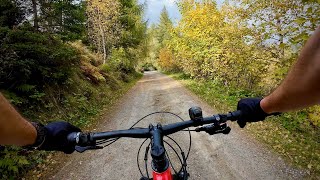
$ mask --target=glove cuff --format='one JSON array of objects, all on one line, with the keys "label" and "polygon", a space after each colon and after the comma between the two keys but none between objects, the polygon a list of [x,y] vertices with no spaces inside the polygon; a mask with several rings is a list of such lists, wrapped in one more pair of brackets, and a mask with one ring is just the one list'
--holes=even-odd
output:
[{"label": "glove cuff", "polygon": [[46,139],[47,135],[47,130],[41,123],[31,122],[30,122],[35,128],[37,132],[37,136],[34,144],[27,146],[23,147],[30,150],[35,150],[41,148],[41,147],[44,143]]}]

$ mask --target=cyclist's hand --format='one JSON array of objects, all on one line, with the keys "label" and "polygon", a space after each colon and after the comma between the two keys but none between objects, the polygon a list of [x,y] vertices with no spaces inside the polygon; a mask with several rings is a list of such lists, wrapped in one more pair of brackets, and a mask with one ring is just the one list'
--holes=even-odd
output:
[{"label": "cyclist's hand", "polygon": [[67,154],[74,152],[76,146],[70,143],[69,143],[66,136],[72,132],[82,132],[79,128],[74,126],[69,123],[61,121],[60,122],[56,122],[50,123],[44,127],[46,130],[46,138],[43,143],[39,148],[40,150],[57,151],[61,151]]},{"label": "cyclist's hand", "polygon": [[[239,101],[237,106],[237,110],[241,110],[242,112],[242,116],[237,122],[241,128],[245,127],[247,121],[248,122],[254,122],[263,121],[269,114],[268,114],[263,111],[260,105],[260,100],[261,102],[262,98],[244,98]],[[274,115],[272,114],[270,114],[270,115]]]}]

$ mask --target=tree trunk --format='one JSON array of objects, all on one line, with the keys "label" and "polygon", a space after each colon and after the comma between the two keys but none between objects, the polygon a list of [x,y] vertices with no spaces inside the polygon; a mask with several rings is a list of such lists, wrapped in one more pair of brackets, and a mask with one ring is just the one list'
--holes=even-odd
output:
[{"label": "tree trunk", "polygon": [[105,37],[104,30],[103,30],[101,18],[99,8],[98,9],[98,14],[99,22],[98,22],[100,33],[102,40],[103,56],[103,64],[107,63],[106,62],[107,53],[106,50],[106,46]]},{"label": "tree trunk", "polygon": [[63,34],[64,30],[64,10],[65,2],[64,1],[60,2],[62,3],[61,11],[60,20],[60,30]]},{"label": "tree trunk", "polygon": [[32,0],[32,4],[34,19],[34,27],[37,31],[39,29],[38,18],[37,4],[36,0]]}]

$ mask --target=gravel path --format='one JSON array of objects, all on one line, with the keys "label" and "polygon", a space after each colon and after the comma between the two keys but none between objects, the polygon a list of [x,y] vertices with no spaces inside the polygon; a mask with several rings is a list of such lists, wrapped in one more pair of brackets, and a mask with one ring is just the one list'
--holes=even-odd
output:
[{"label": "gravel path", "polygon": [[[268,179],[272,180],[277,179],[302,179],[305,172],[293,168],[285,164],[283,160],[278,156],[269,151],[265,146],[259,143],[237,127],[231,124],[232,130],[229,135],[225,135],[221,134],[212,136],[202,133],[192,133],[192,147],[188,162],[188,170],[190,174],[190,179]],[[184,119],[188,119],[188,109],[192,106],[196,105],[202,107],[204,116],[209,116],[217,112],[210,107],[185,88],[178,82],[158,72],[146,72],[144,76],[119,102],[114,108],[112,112],[98,125],[96,131],[103,131],[129,128],[132,124],[145,115],[157,111],[169,111],[178,114]],[[65,163],[59,167],[55,174],[44,179],[107,179],[113,180],[126,179],[138,180],[141,176],[136,165],[136,157],[139,146],[143,140],[137,139],[120,139],[119,141],[104,149],[82,153],[74,153],[67,158]],[[149,117],[137,125],[139,127],[146,127],[150,123],[162,122],[163,124],[175,122],[180,120],[172,116],[160,114]],[[188,146],[188,134],[184,132],[179,133],[172,136],[186,150]],[[178,160],[170,150],[169,155],[176,166]],[[144,168],[142,155],[141,154],[140,163]]]}]

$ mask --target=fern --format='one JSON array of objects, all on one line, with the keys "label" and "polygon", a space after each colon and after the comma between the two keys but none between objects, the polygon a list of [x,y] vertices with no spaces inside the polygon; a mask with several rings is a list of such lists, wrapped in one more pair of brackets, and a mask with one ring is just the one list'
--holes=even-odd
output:
[{"label": "fern", "polygon": [[27,93],[32,91],[37,87],[35,85],[23,84],[21,85],[16,87],[16,88],[18,91]]},{"label": "fern", "polygon": [[15,147],[7,147],[5,150],[0,152],[0,179],[10,179],[17,176],[21,170],[23,170],[29,163],[26,157],[22,155],[20,155],[20,149]]}]

